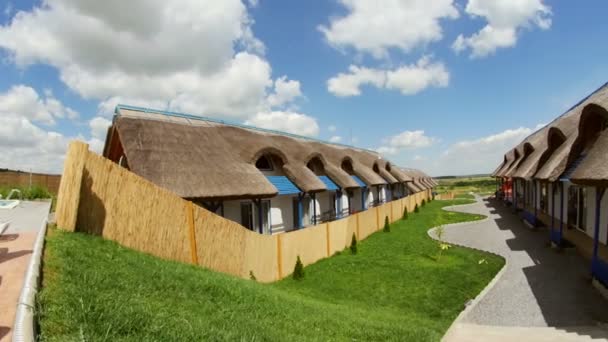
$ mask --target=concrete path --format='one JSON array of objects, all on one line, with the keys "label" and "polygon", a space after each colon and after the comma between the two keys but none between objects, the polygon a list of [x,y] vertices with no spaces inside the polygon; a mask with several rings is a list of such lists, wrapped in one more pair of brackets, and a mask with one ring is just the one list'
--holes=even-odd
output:
[{"label": "concrete path", "polygon": [[488,341],[493,340],[518,341],[584,341],[593,338],[600,340],[608,338],[608,306],[608,302],[591,286],[589,277],[590,263],[575,253],[558,253],[546,245],[549,239],[547,230],[532,231],[519,220],[518,216],[500,202],[477,197],[477,203],[471,205],[456,207],[451,210],[489,216],[488,220],[445,228],[444,239],[448,242],[493,252],[504,257],[507,262],[506,267],[493,286],[462,314],[444,339],[448,341]]},{"label": "concrete path", "polygon": [[49,213],[50,202],[21,202],[15,209],[0,209],[0,223],[9,222],[9,226],[0,237],[0,341],[11,341],[12,332],[16,308],[35,240],[42,223]]}]

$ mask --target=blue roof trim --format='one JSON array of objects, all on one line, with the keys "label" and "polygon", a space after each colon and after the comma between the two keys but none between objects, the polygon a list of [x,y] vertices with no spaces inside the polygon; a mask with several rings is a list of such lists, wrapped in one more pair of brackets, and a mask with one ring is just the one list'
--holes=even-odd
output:
[{"label": "blue roof trim", "polygon": [[235,122],[188,114],[176,112],[153,109],[149,108],[118,104],[115,108],[115,114],[120,115],[118,110],[122,109],[138,111],[163,115],[167,116],[183,118],[201,121],[211,122],[236,127],[260,131],[262,132],[276,134],[301,139],[318,142],[361,150],[375,153],[377,152],[372,150],[339,143],[331,142],[323,140],[295,134],[276,130],[262,128],[239,123]]},{"label": "blue roof trim", "polygon": [[328,191],[335,191],[339,190],[339,186],[332,181],[328,176],[318,176],[321,181],[325,184]]},{"label": "blue roof trim", "polygon": [[294,183],[289,180],[286,176],[266,176],[269,182],[273,184],[278,190],[278,195],[282,195],[297,194],[301,192]]},{"label": "blue roof trim", "polygon": [[569,165],[559,179],[561,181],[569,181],[571,176],[578,167],[586,157],[586,154],[581,154],[580,156]]},{"label": "blue roof trim", "polygon": [[351,176],[360,187],[366,187],[366,184],[357,176],[353,176],[355,175]]}]

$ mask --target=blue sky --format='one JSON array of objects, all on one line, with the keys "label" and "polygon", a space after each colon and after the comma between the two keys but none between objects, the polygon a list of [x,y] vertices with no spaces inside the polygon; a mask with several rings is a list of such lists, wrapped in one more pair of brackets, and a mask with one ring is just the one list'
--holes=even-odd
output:
[{"label": "blue sky", "polygon": [[116,102],[222,118],[348,143],[378,150],[398,165],[420,168],[433,175],[463,174],[491,172],[507,149],[538,127],[548,122],[608,80],[608,46],[604,43],[608,30],[603,13],[608,12],[608,3],[600,0],[569,1],[565,0],[440,0],[429,2],[408,0],[383,2],[362,0],[300,1],[131,1],[126,9],[122,1],[84,3],[73,0],[50,0],[46,2],[0,1],[0,145],[11,151],[0,157],[0,166],[60,173],[62,156],[70,139],[83,139],[98,151],[103,145],[104,133]]}]

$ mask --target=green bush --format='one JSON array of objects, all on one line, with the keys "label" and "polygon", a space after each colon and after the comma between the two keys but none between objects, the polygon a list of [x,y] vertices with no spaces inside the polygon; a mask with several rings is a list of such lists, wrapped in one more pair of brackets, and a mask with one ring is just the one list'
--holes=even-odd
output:
[{"label": "green bush", "polygon": [[351,241],[350,250],[353,255],[357,254],[357,239],[355,233],[353,233]]},{"label": "green bush", "polygon": [[404,208],[404,211],[402,216],[402,220],[406,220],[408,217],[408,213],[407,208]]},{"label": "green bush", "polygon": [[415,213],[418,213],[419,211],[418,205],[416,203],[414,210]]},{"label": "green bush", "polygon": [[249,274],[250,278],[250,280],[257,281],[257,279],[254,274],[253,271],[250,270]]},{"label": "green bush", "polygon": [[421,207],[424,207],[426,204],[426,202],[424,198],[421,203]]},{"label": "green bush", "polygon": [[390,232],[390,226],[388,216],[385,216],[385,221],[383,231],[386,232]]},{"label": "green bush", "polygon": [[26,200],[43,199],[49,199],[53,197],[53,196],[47,188],[39,185],[33,185],[31,188],[26,186],[16,186],[6,185],[4,186],[0,186],[0,194],[4,199],[8,196],[13,189],[18,189],[21,193],[21,197],[17,194],[13,195],[14,198]]},{"label": "green bush", "polygon": [[297,260],[294,268],[293,277],[294,280],[301,280],[304,276],[304,268],[299,255],[297,256]]}]

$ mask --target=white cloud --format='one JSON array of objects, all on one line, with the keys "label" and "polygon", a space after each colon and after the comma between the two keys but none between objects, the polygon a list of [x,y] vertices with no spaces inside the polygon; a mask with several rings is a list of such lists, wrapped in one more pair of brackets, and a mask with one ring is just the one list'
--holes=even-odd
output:
[{"label": "white cloud", "polygon": [[429,147],[438,140],[434,138],[427,136],[423,130],[409,131],[406,130],[396,135],[384,139],[384,145],[376,149],[379,153],[386,155],[395,155],[404,149],[415,149]]},{"label": "white cloud", "polygon": [[285,132],[301,135],[314,137],[319,134],[319,127],[315,118],[302,114],[294,112],[276,111],[270,112],[262,112],[258,113],[253,117],[244,122],[247,124],[263,128],[272,129]]},{"label": "white cloud", "polygon": [[275,80],[274,85],[274,92],[268,96],[267,101],[269,106],[273,107],[277,107],[282,106],[293,101],[297,98],[302,96],[300,85],[299,81],[292,80],[288,80],[286,76],[283,76]]},{"label": "white cloud", "polygon": [[73,119],[78,117],[78,113],[72,109],[61,104],[58,100],[54,98],[51,92],[47,91],[43,97],[39,96],[36,90],[28,86],[22,85],[14,85],[5,93],[0,94],[0,113],[15,114],[17,113],[26,119],[50,125],[55,124],[55,119],[61,119],[66,118]]},{"label": "white cloud", "polygon": [[328,91],[337,96],[344,97],[361,95],[361,86],[370,85],[380,89],[398,90],[404,95],[412,95],[420,92],[429,87],[446,87],[449,83],[449,73],[441,62],[432,62],[430,57],[424,56],[415,64],[406,65],[390,70],[361,67],[353,65],[349,66],[349,73],[340,73],[336,76],[329,79],[327,83]]},{"label": "white cloud", "polygon": [[103,117],[95,117],[89,121],[89,126],[91,130],[91,133],[92,137],[102,140],[105,140],[107,133],[108,128],[109,128],[112,123],[111,121]]},{"label": "white cloud", "polygon": [[43,129],[36,124],[39,123],[46,124],[54,123],[56,118],[68,117],[74,114],[69,114],[66,107],[53,97],[49,91],[42,99],[35,90],[30,87],[22,85],[15,85],[5,93],[0,94],[0,145],[4,149],[0,156],[0,165],[7,168],[60,173],[62,161],[69,139],[57,132]]},{"label": "white cloud", "polygon": [[518,127],[520,128],[510,129],[494,134],[479,138],[468,140],[463,140],[450,145],[445,151],[438,156],[431,158],[418,160],[415,165],[433,175],[466,175],[492,172],[502,161],[504,154],[511,149],[536,130],[536,128]]},{"label": "white cloud", "polygon": [[273,82],[271,66],[264,57],[264,46],[252,33],[252,22],[245,4],[239,0],[209,1],[188,0],[180,1],[142,0],[127,1],[111,0],[102,2],[69,0],[49,0],[29,11],[21,11],[8,23],[0,28],[0,47],[6,49],[10,61],[21,67],[39,63],[53,66],[58,70],[61,80],[72,90],[84,98],[101,101],[98,108],[102,114],[111,114],[117,102],[210,116],[228,117],[245,120],[274,106],[283,106],[301,95],[299,82],[282,77]]},{"label": "white cloud", "polygon": [[323,33],[329,44],[339,49],[350,47],[359,52],[368,53],[377,58],[383,58],[388,56],[388,49],[395,48],[407,52],[419,46],[440,40],[443,35],[440,23],[440,19],[453,19],[460,16],[452,0],[435,0],[431,1],[409,0],[390,0],[379,3],[374,0],[338,0],[347,10],[346,16],[331,19],[329,26],[319,26],[319,30]]},{"label": "white cloud", "polygon": [[340,136],[334,136],[330,137],[329,141],[332,142],[337,143],[342,141],[342,137]]},{"label": "white cloud", "polygon": [[467,49],[471,49],[471,58],[476,58],[485,57],[494,53],[498,49],[516,46],[518,33],[523,28],[536,26],[544,30],[549,29],[552,23],[551,18],[551,9],[543,3],[543,0],[468,0],[465,10],[471,17],[484,17],[488,24],[478,32],[468,37],[461,34],[457,38],[451,47],[457,52],[461,52]]}]

